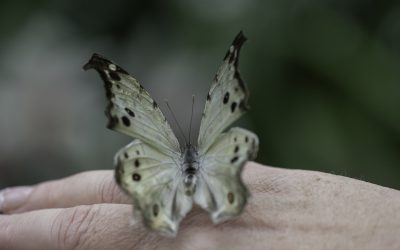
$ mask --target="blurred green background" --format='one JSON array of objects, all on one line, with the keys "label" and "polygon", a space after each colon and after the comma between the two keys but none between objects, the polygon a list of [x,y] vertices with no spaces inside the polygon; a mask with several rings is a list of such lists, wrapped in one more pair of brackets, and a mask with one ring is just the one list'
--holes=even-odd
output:
[{"label": "blurred green background", "polygon": [[137,78],[160,104],[168,98],[182,127],[187,128],[189,122],[191,95],[196,94],[195,120],[197,129],[205,97],[214,75],[235,35],[241,29],[249,39],[242,49],[240,64],[241,73],[251,92],[250,102],[251,110],[237,123],[259,134],[261,144],[258,161],[268,165],[290,168],[310,169],[348,176],[395,188],[400,189],[400,1],[344,0],[331,1],[313,0],[282,1],[230,0],[110,1],[44,0],[4,1],[0,1],[0,187],[29,184],[65,176],[86,170],[111,169],[113,154],[131,139],[106,129],[106,118],[103,113],[106,102],[101,80],[94,71],[84,72],[81,67],[90,57],[93,52],[98,52],[115,61]]}]

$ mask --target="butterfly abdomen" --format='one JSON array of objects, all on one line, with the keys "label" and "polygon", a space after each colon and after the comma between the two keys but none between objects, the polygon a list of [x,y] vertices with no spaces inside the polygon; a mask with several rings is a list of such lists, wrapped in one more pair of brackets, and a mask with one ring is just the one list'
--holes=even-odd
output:
[{"label": "butterfly abdomen", "polygon": [[185,149],[183,153],[183,180],[185,188],[185,194],[189,196],[193,195],[195,191],[197,179],[198,165],[198,154],[196,148],[189,144]]}]

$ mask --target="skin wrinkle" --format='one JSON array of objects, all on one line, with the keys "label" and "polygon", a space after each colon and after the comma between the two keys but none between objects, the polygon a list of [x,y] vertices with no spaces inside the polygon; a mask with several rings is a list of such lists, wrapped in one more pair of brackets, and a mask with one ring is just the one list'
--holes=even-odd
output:
[{"label": "skin wrinkle", "polygon": [[64,242],[62,240],[61,233],[60,233],[63,226],[62,222],[61,224],[60,222],[61,212],[59,212],[55,217],[55,218],[52,222],[51,220],[50,232],[51,238],[56,239],[57,239],[54,243],[56,249],[63,249],[62,244],[60,243]]},{"label": "skin wrinkle", "polygon": [[[89,208],[86,217],[82,218],[82,223],[80,223],[77,231],[79,232],[77,246],[82,246],[78,248],[86,249],[90,249],[90,242],[94,240],[96,235],[94,232],[94,234],[90,233],[92,231],[93,225],[94,223],[98,223],[99,222],[97,218],[96,218],[99,213],[99,209],[101,209],[97,206],[89,206]],[[87,246],[89,247],[85,247],[85,242]]]},{"label": "skin wrinkle", "polygon": [[75,249],[80,246],[82,238],[88,230],[92,220],[94,219],[95,212],[93,206],[81,206],[77,207],[71,208],[69,210],[70,215],[63,215],[59,221],[62,224],[67,223],[59,232],[62,236],[60,237],[62,246],[68,249]]},{"label": "skin wrinkle", "polygon": [[114,181],[109,181],[109,177],[106,175],[105,175],[100,183],[99,187],[98,188],[100,189],[99,194],[102,196],[100,197],[101,203],[109,203],[107,202],[113,203],[117,203],[119,199],[116,197],[120,196],[121,193],[119,188]]}]

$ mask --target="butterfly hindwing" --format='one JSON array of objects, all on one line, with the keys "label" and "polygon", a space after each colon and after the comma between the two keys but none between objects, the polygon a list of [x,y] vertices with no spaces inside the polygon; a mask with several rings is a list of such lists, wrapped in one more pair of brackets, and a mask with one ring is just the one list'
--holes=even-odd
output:
[{"label": "butterfly hindwing", "polygon": [[217,72],[207,97],[200,128],[198,140],[199,154],[201,155],[207,152],[207,150],[222,131],[233,122],[239,118],[247,109],[248,90],[238,71],[238,62],[240,49],[246,39],[241,31],[234,40],[224,59],[223,63]]},{"label": "butterfly hindwing", "polygon": [[179,155],[180,150],[179,143],[164,116],[156,103],[150,96],[146,90],[131,76],[122,68],[109,60],[98,54],[94,54],[84,68],[86,70],[93,68],[99,73],[104,83],[106,91],[106,96],[109,102],[106,110],[106,114],[108,118],[108,128],[121,132],[143,141],[149,144],[157,147],[161,151],[169,155]]},{"label": "butterfly hindwing", "polygon": [[145,225],[154,230],[162,232],[169,235],[175,235],[177,231],[180,221],[192,207],[192,199],[184,194],[182,186],[182,182],[178,181],[181,173],[176,160],[166,155],[138,140],[135,140],[117,152],[114,160],[116,167],[115,176],[118,184],[133,200],[135,208],[142,214]]},{"label": "butterfly hindwing", "polygon": [[199,171],[200,177],[194,198],[195,202],[203,208],[211,213],[214,223],[240,214],[247,200],[248,192],[241,180],[240,174],[245,163],[249,160],[255,159],[258,149],[259,142],[257,136],[253,133],[247,130],[239,128],[233,128],[225,133],[219,135],[212,146],[208,150],[206,155],[200,158],[201,167]]}]

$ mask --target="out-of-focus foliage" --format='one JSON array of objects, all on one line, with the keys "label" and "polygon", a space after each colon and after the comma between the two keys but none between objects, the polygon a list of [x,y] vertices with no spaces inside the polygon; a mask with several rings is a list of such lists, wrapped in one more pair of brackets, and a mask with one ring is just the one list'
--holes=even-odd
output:
[{"label": "out-of-focus foliage", "polygon": [[159,102],[168,98],[182,126],[187,128],[189,122],[191,95],[196,94],[195,121],[198,125],[207,90],[225,52],[236,33],[241,29],[249,39],[242,51],[240,66],[241,72],[252,93],[250,100],[251,110],[238,124],[256,132],[260,138],[261,147],[258,160],[264,164],[289,168],[311,169],[340,174],[400,189],[400,1],[345,0],[335,1],[308,0],[286,1],[226,0],[208,1],[182,0],[160,1],[70,1],[66,0],[10,1],[0,2],[0,186],[30,184],[52,178],[58,178],[81,171],[93,169],[111,169],[113,153],[131,139],[105,129],[106,119],[103,113],[105,102],[103,84],[94,72],[82,72],[81,67],[94,52],[99,52],[120,64],[139,80]]}]

